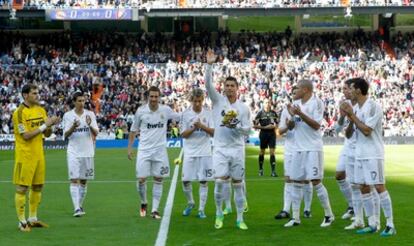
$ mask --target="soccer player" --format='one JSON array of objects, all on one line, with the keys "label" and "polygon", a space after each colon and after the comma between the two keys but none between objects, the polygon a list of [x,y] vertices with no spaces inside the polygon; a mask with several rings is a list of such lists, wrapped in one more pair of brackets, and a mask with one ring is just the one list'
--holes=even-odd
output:
[{"label": "soccer player", "polygon": [[[285,134],[284,159],[284,174],[285,178],[284,195],[284,203],[283,208],[276,216],[275,214],[275,219],[279,219],[290,218],[290,210],[292,202],[291,198],[291,194],[293,187],[293,183],[290,177],[290,173],[293,151],[294,153],[294,123],[290,114],[286,106],[283,108],[280,118],[279,129],[279,134],[281,135]],[[312,183],[308,181],[304,181],[304,218],[311,218],[311,205],[312,201],[313,191]],[[295,85],[292,89],[292,96],[293,100],[299,100],[295,92],[297,88]]]},{"label": "soccer player", "polygon": [[95,152],[94,139],[99,132],[95,114],[91,111],[84,109],[85,105],[85,97],[82,92],[74,92],[72,99],[75,108],[64,114],[63,119],[64,138],[69,140],[67,150],[67,159],[70,184],[70,192],[74,208],[74,217],[79,217],[85,214],[83,207],[83,202],[86,196],[87,190],[87,180],[94,180],[94,156]]},{"label": "soccer player", "polygon": [[196,87],[191,93],[190,100],[193,105],[182,113],[180,122],[181,126],[181,135],[183,138],[184,157],[182,178],[183,184],[183,190],[188,202],[187,206],[183,212],[183,216],[189,216],[195,205],[192,190],[192,181],[200,181],[199,194],[199,206],[197,218],[198,217],[202,219],[206,218],[204,210],[207,199],[208,191],[208,186],[207,181],[212,181],[213,179],[212,153],[211,138],[213,136],[214,132],[210,109],[203,107],[204,99],[204,91]]},{"label": "soccer player", "polygon": [[324,209],[325,217],[320,227],[327,227],[331,225],[334,220],[334,216],[331,208],[327,191],[321,181],[324,173],[323,164],[323,147],[322,136],[320,130],[320,125],[323,118],[324,107],[322,101],[314,95],[312,82],[308,80],[302,80],[298,82],[298,88],[296,91],[296,96],[301,99],[295,101],[292,105],[288,105],[288,109],[294,120],[294,139],[295,145],[292,160],[292,166],[290,174],[290,179],[294,181],[293,189],[291,193],[292,203],[292,212],[293,218],[284,226],[289,227],[296,226],[300,224],[299,212],[301,199],[303,192],[304,181],[310,180]]},{"label": "soccer player", "polygon": [[152,86],[147,90],[148,99],[148,103],[138,108],[134,117],[130,130],[128,146],[128,157],[131,161],[133,154],[132,145],[139,130],[139,144],[136,165],[137,188],[140,198],[141,205],[140,212],[140,216],[145,217],[147,213],[147,188],[146,181],[147,177],[153,177],[154,181],[152,195],[152,204],[151,217],[155,219],[162,219],[158,210],[163,188],[163,178],[168,177],[170,172],[168,155],[166,147],[167,125],[169,119],[178,121],[180,116],[169,107],[164,105],[160,105],[159,101],[161,94],[158,87]]},{"label": "soccer player", "polygon": [[245,137],[248,136],[251,127],[250,110],[245,104],[237,99],[238,83],[234,77],[227,77],[224,84],[224,96],[218,93],[215,88],[212,81],[212,65],[215,61],[216,57],[211,49],[207,53],[207,61],[205,78],[208,95],[212,102],[212,113],[215,131],[214,136],[213,163],[215,174],[215,192],[214,192],[216,207],[216,213],[215,228],[218,229],[222,228],[224,219],[222,208],[223,196],[223,183],[231,178],[233,184],[235,204],[236,204],[237,216],[236,226],[242,230],[247,230],[248,228],[243,219],[243,214],[245,202],[245,194],[243,190],[243,181],[245,173]]},{"label": "soccer player", "polygon": [[263,168],[264,156],[267,148],[269,148],[270,159],[271,171],[271,177],[277,177],[276,170],[275,171],[276,165],[275,151],[276,141],[276,134],[275,130],[278,126],[278,120],[277,113],[271,109],[271,104],[268,98],[263,101],[263,109],[258,112],[255,118],[253,128],[260,130],[259,136],[260,142],[259,165],[259,176],[263,176],[264,173]]},{"label": "soccer player", "polygon": [[377,219],[375,215],[373,197],[371,193],[370,185],[374,185],[380,197],[380,204],[386,219],[386,227],[380,235],[384,237],[395,235],[396,231],[393,221],[393,215],[391,198],[385,186],[384,163],[384,146],[382,138],[382,124],[383,112],[380,104],[369,98],[368,95],[369,85],[364,79],[360,78],[351,79],[351,91],[352,99],[357,102],[354,110],[348,102],[343,102],[340,107],[347,115],[352,124],[347,127],[347,131],[351,132],[356,135],[355,158],[356,162],[355,180],[361,187],[362,199],[366,215],[368,218],[368,226],[357,231],[358,234],[362,234],[373,233],[378,231]]},{"label": "soccer player", "polygon": [[[21,91],[24,101],[13,113],[13,121],[15,140],[15,160],[13,182],[16,186],[15,203],[17,215],[19,222],[18,227],[21,232],[30,232],[32,227],[48,227],[48,225],[38,219],[37,212],[41,199],[41,193],[45,180],[45,162],[43,146],[43,135],[47,137],[51,135],[52,131],[51,127],[60,121],[59,117],[53,116],[48,118],[45,109],[39,105],[39,94],[38,87],[33,84],[25,84]],[[25,216],[26,194],[30,186],[29,199],[29,216],[27,221]]]},{"label": "soccer player", "polygon": [[[358,184],[355,183],[355,173],[354,169],[355,159],[355,135],[347,131],[345,135],[344,145],[341,151],[336,170],[336,179],[340,188],[348,203],[347,211],[342,215],[342,219],[348,219],[355,215],[355,219],[350,225],[345,227],[346,230],[350,230],[364,227],[362,204],[360,188]],[[350,123],[346,116],[346,113],[342,110],[340,110],[340,116],[335,127],[337,134],[347,128]],[[350,91],[351,80],[346,80],[343,86],[343,93],[346,101],[355,107],[356,101],[351,99],[352,97]]]}]

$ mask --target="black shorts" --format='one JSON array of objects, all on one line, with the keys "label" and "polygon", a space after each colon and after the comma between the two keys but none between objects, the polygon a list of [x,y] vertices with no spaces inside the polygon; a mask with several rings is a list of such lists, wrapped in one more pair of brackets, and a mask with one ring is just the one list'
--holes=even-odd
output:
[{"label": "black shorts", "polygon": [[274,131],[270,132],[265,132],[261,131],[259,135],[260,143],[260,149],[267,149],[268,147],[271,148],[275,148],[276,144],[276,133],[275,135]]}]

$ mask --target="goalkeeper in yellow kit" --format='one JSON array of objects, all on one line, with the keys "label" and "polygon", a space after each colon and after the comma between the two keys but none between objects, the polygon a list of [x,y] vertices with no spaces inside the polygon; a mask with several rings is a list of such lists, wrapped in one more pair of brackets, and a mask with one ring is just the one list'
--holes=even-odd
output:
[{"label": "goalkeeper in yellow kit", "polygon": [[[59,118],[55,116],[48,118],[45,109],[39,105],[39,92],[37,86],[32,84],[25,84],[22,89],[22,95],[25,101],[13,112],[13,121],[15,140],[15,161],[13,182],[16,186],[15,201],[16,210],[19,221],[19,230],[25,232],[30,232],[32,227],[48,227],[48,225],[37,219],[37,209],[41,199],[41,192],[45,179],[45,161],[43,147],[43,134],[47,137],[51,135],[52,131],[51,127],[59,122]],[[26,194],[30,186],[29,196],[29,216],[27,222],[25,216]]]}]

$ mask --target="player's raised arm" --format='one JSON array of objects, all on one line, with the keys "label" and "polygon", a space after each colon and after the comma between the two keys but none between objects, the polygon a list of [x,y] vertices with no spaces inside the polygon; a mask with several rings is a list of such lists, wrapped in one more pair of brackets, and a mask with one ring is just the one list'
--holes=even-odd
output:
[{"label": "player's raised arm", "polygon": [[216,90],[213,83],[212,72],[212,65],[215,61],[216,60],[216,56],[212,50],[209,50],[207,53],[207,64],[205,67],[205,84],[208,94],[208,98],[209,96],[213,103],[216,103],[219,99],[220,95]]}]

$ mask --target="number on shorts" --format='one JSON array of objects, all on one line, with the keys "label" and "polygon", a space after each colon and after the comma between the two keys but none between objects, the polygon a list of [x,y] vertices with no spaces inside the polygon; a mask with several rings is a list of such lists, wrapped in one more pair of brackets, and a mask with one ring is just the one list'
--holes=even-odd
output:
[{"label": "number on shorts", "polygon": [[372,180],[376,180],[377,174],[375,171],[371,171],[371,176]]},{"label": "number on shorts", "polygon": [[212,169],[205,169],[205,176],[208,177],[212,177],[213,173]]},{"label": "number on shorts", "polygon": [[92,177],[94,173],[94,170],[92,169],[87,169],[86,172],[86,177]]},{"label": "number on shorts", "polygon": [[161,167],[160,174],[163,175],[168,174],[169,170],[169,169],[168,165],[167,167]]},{"label": "number on shorts", "polygon": [[318,168],[317,167],[313,167],[313,176],[317,176],[318,174]]}]

